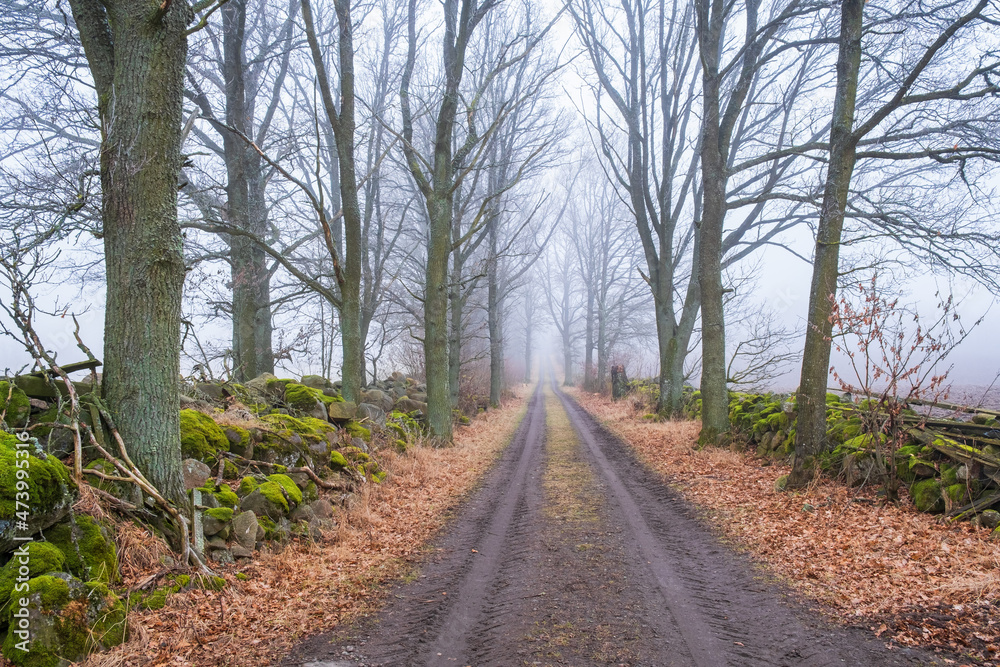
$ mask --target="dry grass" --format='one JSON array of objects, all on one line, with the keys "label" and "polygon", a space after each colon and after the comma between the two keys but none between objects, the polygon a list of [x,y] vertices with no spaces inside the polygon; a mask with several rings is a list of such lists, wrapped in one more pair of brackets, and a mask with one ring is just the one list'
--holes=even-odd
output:
[{"label": "dry grass", "polygon": [[[346,621],[375,612],[382,602],[381,584],[410,572],[427,544],[443,526],[451,509],[472,490],[509,441],[525,410],[527,387],[522,387],[501,409],[482,414],[468,426],[456,428],[454,447],[438,449],[418,447],[402,455],[386,450],[377,455],[390,476],[381,485],[366,485],[337,515],[338,529],[319,543],[297,542],[258,557],[248,564],[220,568],[229,585],[221,592],[190,590],[169,597],[166,606],[158,611],[134,611],[129,614],[130,638],[124,645],[85,660],[83,667],[120,667],[144,665],[265,665],[285,654],[296,641],[315,633],[331,630]],[[142,567],[158,559],[158,553],[144,551],[145,540],[122,528],[124,558],[133,579],[142,576]]]},{"label": "dry grass", "polygon": [[640,457],[686,498],[713,515],[713,522],[727,537],[751,552],[807,597],[822,602],[840,619],[848,618],[898,642],[945,648],[974,657],[978,664],[996,664],[1000,642],[1000,544],[989,541],[989,533],[966,522],[947,524],[938,517],[916,511],[906,499],[901,507],[882,505],[874,495],[821,478],[804,493],[775,492],[774,481],[791,470],[785,465],[768,465],[747,454],[712,448],[697,451],[695,443],[700,425],[696,422],[650,423],[628,402],[614,403],[604,397],[573,391],[579,403],[634,448]]}]

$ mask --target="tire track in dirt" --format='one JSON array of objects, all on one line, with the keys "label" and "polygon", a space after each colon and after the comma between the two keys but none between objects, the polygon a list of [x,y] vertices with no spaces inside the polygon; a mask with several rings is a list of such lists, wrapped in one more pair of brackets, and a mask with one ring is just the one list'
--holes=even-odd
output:
[{"label": "tire track in dirt", "polygon": [[804,665],[820,667],[836,665],[921,665],[944,664],[936,655],[910,649],[887,650],[880,640],[861,630],[829,625],[799,604],[785,599],[789,593],[777,585],[764,583],[762,573],[718,542],[683,499],[671,490],[659,476],[640,463],[626,445],[600,425],[573,400],[555,388],[593,462],[608,486],[609,499],[617,505],[658,585],[665,605],[671,610],[698,667],[725,665]]},{"label": "tire track in dirt", "polygon": [[878,640],[861,630],[831,626],[788,598],[784,588],[770,583],[743,558],[724,547],[661,478],[638,462],[626,445],[606,431],[551,382],[540,384],[511,443],[480,488],[460,510],[415,579],[395,586],[385,608],[374,618],[337,632],[318,635],[303,642],[283,664],[319,667],[445,665],[487,667],[523,665],[719,667],[726,665],[941,665],[930,655],[908,650],[889,651]]}]

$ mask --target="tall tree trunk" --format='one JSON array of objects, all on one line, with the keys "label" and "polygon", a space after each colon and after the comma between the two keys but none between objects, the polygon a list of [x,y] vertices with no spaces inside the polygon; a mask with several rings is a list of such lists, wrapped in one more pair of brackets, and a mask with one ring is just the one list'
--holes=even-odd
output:
[{"label": "tall tree trunk", "polygon": [[842,4],[841,32],[837,65],[837,82],[832,120],[830,158],[816,241],[805,344],[797,403],[798,411],[793,469],[788,481],[790,487],[802,487],[810,482],[814,473],[815,456],[826,448],[826,388],[830,362],[832,323],[830,317],[836,292],[839,267],[839,251],[850,184],[856,160],[857,137],[853,133],[855,106],[861,56],[861,39],[864,2],[860,0],[844,0]]},{"label": "tall tree trunk", "polygon": [[607,352],[607,314],[605,304],[605,299],[602,299],[597,311],[597,366],[595,390],[603,394],[606,390],[608,365]]},{"label": "tall tree trunk", "polygon": [[[233,349],[234,378],[242,383],[259,375],[256,343],[257,291],[254,284],[253,266],[255,245],[250,238],[235,235],[230,237],[230,258],[232,289]],[[226,102],[226,124],[247,136],[252,136],[249,116],[247,112],[244,73],[244,44],[246,9],[245,0],[233,0],[222,7],[223,33],[223,73]],[[231,132],[223,132],[223,145],[227,175],[227,223],[240,229],[251,230],[248,167],[248,148],[242,138]]]},{"label": "tall tree trunk", "polygon": [[179,414],[179,375],[181,299],[185,272],[176,198],[181,161],[182,96],[187,47],[185,30],[193,14],[185,0],[162,3],[158,0],[71,0],[70,4],[95,82],[102,133],[100,170],[103,196],[102,209],[107,281],[103,393],[134,462],[163,495],[179,502],[186,498],[181,473]]},{"label": "tall tree trunk", "polygon": [[[315,30],[311,3],[307,0],[302,3],[303,19],[326,114],[334,133],[339,173],[339,188],[343,218],[343,247],[337,244],[339,234],[336,229],[325,228],[328,249],[333,258],[340,292],[339,308],[343,359],[342,372],[342,396],[352,402],[358,399],[364,380],[364,342],[361,335],[362,222],[357,183],[355,147],[355,102],[353,26],[351,15],[351,0],[334,0],[339,29],[338,42],[338,58],[340,73],[340,109],[336,106]],[[342,267],[338,266],[342,257]]]},{"label": "tall tree trunk", "polygon": [[593,391],[594,387],[593,351],[595,343],[594,339],[595,319],[595,312],[594,308],[595,296],[595,288],[593,284],[587,284],[587,294],[585,337],[584,383],[584,389],[588,391]]},{"label": "tall tree trunk", "polygon": [[533,343],[532,338],[533,330],[534,304],[529,293],[525,298],[525,337],[524,360],[525,367],[524,380],[525,383],[531,383],[532,379],[532,349]]},{"label": "tall tree trunk", "polygon": [[[452,269],[449,290],[449,308],[450,328],[448,342],[449,399],[452,409],[457,407],[459,399],[461,369],[462,361],[461,357],[462,343],[464,304],[464,298],[462,292],[462,276],[464,269],[463,255],[461,251],[455,251],[452,257]],[[456,230],[455,239],[461,236],[460,231]]]},{"label": "tall tree trunk", "polygon": [[441,195],[435,187],[436,192],[427,201],[430,229],[425,277],[424,318],[424,347],[428,405],[428,424],[432,437],[440,442],[451,441],[452,425],[452,414],[450,388],[448,338],[449,334],[448,313],[448,261],[451,250],[451,217],[452,201],[447,189]]},{"label": "tall tree trunk", "polygon": [[489,229],[490,250],[490,257],[487,272],[488,287],[487,306],[487,312],[490,353],[490,406],[499,407],[504,386],[504,367],[501,322],[501,311],[502,305],[500,295],[498,269],[498,257],[497,220],[494,219]]},{"label": "tall tree trunk", "polygon": [[699,44],[702,66],[702,90],[703,110],[701,148],[703,204],[699,233],[698,274],[702,321],[702,371],[700,387],[702,400],[702,429],[698,441],[713,443],[728,430],[728,394],[726,380],[725,336],[721,271],[722,238],[726,209],[726,159],[728,139],[721,130],[720,92],[722,79],[719,70],[720,43],[724,22],[723,3],[718,0],[699,0],[697,4]]}]

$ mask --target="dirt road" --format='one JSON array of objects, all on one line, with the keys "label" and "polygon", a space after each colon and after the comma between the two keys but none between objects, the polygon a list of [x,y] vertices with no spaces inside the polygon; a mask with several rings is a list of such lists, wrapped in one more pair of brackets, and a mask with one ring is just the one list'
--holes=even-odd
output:
[{"label": "dirt road", "polygon": [[321,666],[374,665],[412,666],[619,665],[718,667],[724,665],[937,665],[932,656],[904,649],[888,650],[874,636],[857,629],[833,627],[789,598],[787,591],[721,544],[678,496],[636,461],[625,446],[601,427],[549,380],[537,389],[515,438],[478,493],[464,506],[415,580],[397,585],[379,618],[337,636],[319,635],[302,643],[284,664]]}]

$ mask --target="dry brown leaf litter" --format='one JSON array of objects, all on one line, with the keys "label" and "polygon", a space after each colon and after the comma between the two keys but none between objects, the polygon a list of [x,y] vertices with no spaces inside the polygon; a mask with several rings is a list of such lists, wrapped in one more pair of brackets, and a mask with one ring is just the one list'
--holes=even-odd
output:
[{"label": "dry brown leaf litter", "polygon": [[850,489],[831,480],[819,480],[805,493],[775,492],[774,481],[790,471],[790,466],[764,463],[749,454],[714,448],[698,450],[695,445],[700,425],[696,422],[648,422],[630,401],[613,402],[603,396],[571,391],[583,407],[634,448],[646,463],[663,474],[669,483],[696,506],[708,510],[725,535],[769,565],[774,572],[807,597],[825,603],[827,610],[846,623],[870,628],[883,638],[901,644],[942,649],[965,656],[958,664],[1000,665],[1000,544],[989,540],[989,533],[966,522],[949,524],[934,516],[916,511],[905,497],[901,507],[881,504],[871,490]]},{"label": "dry brown leaf litter", "polygon": [[[402,455],[384,450],[379,460],[390,475],[381,485],[367,485],[348,509],[337,514],[338,531],[320,543],[294,542],[277,553],[262,553],[249,564],[216,568],[229,583],[222,592],[191,590],[170,596],[163,610],[131,612],[129,616],[130,633],[128,642],[108,652],[91,655],[81,667],[265,665],[283,656],[294,643],[308,635],[332,629],[345,621],[374,611],[381,602],[379,585],[410,571],[429,539],[443,526],[449,511],[471,490],[500,454],[522,417],[527,394],[524,387],[515,398],[475,419],[469,426],[456,428],[454,447],[442,449],[420,447]],[[145,560],[141,536],[127,534],[128,548]],[[134,567],[126,584],[135,584],[151,572]]]}]

